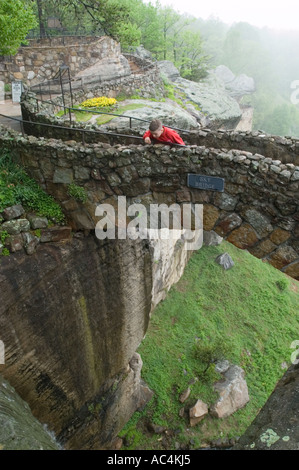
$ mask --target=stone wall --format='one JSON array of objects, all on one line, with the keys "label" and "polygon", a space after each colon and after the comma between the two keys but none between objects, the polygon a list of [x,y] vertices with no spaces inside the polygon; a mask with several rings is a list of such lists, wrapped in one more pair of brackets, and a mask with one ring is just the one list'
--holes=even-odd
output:
[{"label": "stone wall", "polygon": [[[95,217],[95,209],[98,203],[107,202],[116,205],[117,196],[125,195],[128,203],[139,201],[148,206],[152,203],[200,203],[204,204],[204,229],[214,231],[240,248],[248,250],[254,255],[299,280],[299,167],[291,163],[283,163],[255,153],[239,150],[228,151],[200,146],[189,146],[177,148],[162,146],[92,144],[84,146],[74,141],[64,142],[52,139],[47,140],[30,136],[26,138],[15,135],[14,140],[7,134],[1,137],[1,142],[9,147],[30,173],[51,194],[60,202],[68,218],[68,223],[76,230],[87,229],[93,230],[99,219]],[[187,173],[223,177],[225,181],[224,192],[201,190],[187,187]],[[73,182],[85,188],[88,195],[88,200],[84,205],[67,196],[68,185]]]},{"label": "stone wall", "polygon": [[[74,140],[83,141],[82,133],[77,131],[76,129],[89,130],[84,135],[84,141],[91,143],[103,142],[110,143],[137,143],[142,133],[129,128],[129,120],[125,131],[126,137],[122,134],[120,139],[112,135],[103,133],[98,126],[74,122],[70,123],[68,113],[63,117],[59,118],[53,115],[61,109],[62,100],[59,96],[53,102],[61,106],[57,106],[44,102],[37,102],[35,94],[28,93],[24,98],[21,105],[23,119],[28,122],[24,122],[24,129],[28,134],[65,140]],[[230,150],[239,150],[261,155],[272,160],[299,165],[299,138],[291,137],[282,137],[263,133],[259,131],[223,131],[207,129],[201,129],[197,131],[188,131],[182,136],[187,144],[219,149],[223,149],[224,152]],[[157,83],[158,78],[156,69],[149,69],[145,75],[122,78],[114,82],[107,82],[98,87],[90,89],[88,95],[82,90],[74,92],[74,104],[78,104],[88,97],[94,97],[103,95],[110,96],[115,96],[117,91],[121,91],[122,87],[128,93],[141,86],[140,94],[148,96],[153,88],[153,83]],[[157,93],[163,94],[162,88],[156,88]],[[63,126],[66,128],[52,128],[53,123],[56,126]],[[68,97],[66,104],[70,105]],[[73,126],[76,130],[71,130]]]},{"label": "stone wall", "polygon": [[207,129],[203,129],[197,133],[190,134],[189,141],[190,144],[204,145],[208,147],[226,149],[237,149],[257,153],[275,160],[279,160],[284,163],[294,163],[295,165],[299,165],[299,138],[288,136],[283,137],[267,134],[261,131],[255,131],[251,132],[247,131],[214,131]]},{"label": "stone wall", "polygon": [[14,80],[22,80],[26,85],[31,86],[49,79],[55,75],[59,67],[64,64],[69,66],[72,77],[77,73],[94,64],[96,61],[106,57],[119,57],[121,53],[119,44],[109,37],[104,36],[102,37],[76,37],[44,39],[39,41],[33,40],[29,41],[29,45],[20,48],[15,56],[9,57],[3,57],[0,61],[0,80],[9,83]]}]

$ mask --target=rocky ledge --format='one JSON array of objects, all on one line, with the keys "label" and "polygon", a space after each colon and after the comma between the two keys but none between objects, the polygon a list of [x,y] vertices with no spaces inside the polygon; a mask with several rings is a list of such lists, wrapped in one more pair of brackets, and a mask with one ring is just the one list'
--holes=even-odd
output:
[{"label": "rocky ledge", "polygon": [[22,205],[16,205],[5,208],[0,215],[0,255],[3,255],[24,250],[29,255],[34,253],[39,243],[66,241],[71,240],[71,227],[67,226],[55,226],[45,217],[41,217],[31,212],[26,213]]}]

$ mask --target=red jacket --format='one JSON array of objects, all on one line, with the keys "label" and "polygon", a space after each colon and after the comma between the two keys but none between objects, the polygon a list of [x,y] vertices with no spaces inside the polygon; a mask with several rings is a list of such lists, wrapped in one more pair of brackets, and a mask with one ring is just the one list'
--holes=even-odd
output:
[{"label": "red jacket", "polygon": [[155,139],[152,135],[150,130],[146,131],[143,137],[144,140],[147,136],[148,137],[156,143],[156,142],[169,144],[174,143],[185,145],[184,141],[182,139],[176,131],[167,127],[163,126],[163,131],[160,137]]}]

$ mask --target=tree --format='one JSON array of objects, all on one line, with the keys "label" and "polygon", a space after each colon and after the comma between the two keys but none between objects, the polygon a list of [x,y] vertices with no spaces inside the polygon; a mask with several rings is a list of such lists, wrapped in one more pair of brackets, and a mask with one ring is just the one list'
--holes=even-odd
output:
[{"label": "tree", "polygon": [[180,19],[180,15],[176,12],[170,7],[165,7],[160,9],[159,16],[161,20],[162,30],[163,52],[163,59],[166,60],[168,52],[172,49],[172,35],[171,31],[174,26]]},{"label": "tree", "polygon": [[40,34],[41,37],[53,34],[46,26],[48,17],[54,16],[58,18],[64,31],[71,33],[92,34],[104,34],[112,37],[116,40],[125,44],[139,44],[140,38],[140,32],[138,28],[131,19],[131,8],[129,0],[24,0],[28,3],[34,2],[36,15],[38,19]]},{"label": "tree", "polygon": [[206,76],[207,72],[207,64],[209,57],[203,53],[203,44],[199,32],[195,32],[188,30],[183,30],[174,36],[174,41],[173,45],[174,51],[175,65],[179,68],[181,76],[189,80],[198,81]]},{"label": "tree", "polygon": [[150,2],[145,4],[140,0],[130,0],[131,11],[130,16],[131,20],[136,26],[140,32],[140,43],[155,56],[159,58],[163,49],[162,38],[162,34],[161,23],[159,19],[158,8]]},{"label": "tree", "polygon": [[24,43],[28,31],[37,25],[36,18],[30,6],[25,4],[23,0],[0,0],[0,54],[5,55],[15,55],[22,42]]}]

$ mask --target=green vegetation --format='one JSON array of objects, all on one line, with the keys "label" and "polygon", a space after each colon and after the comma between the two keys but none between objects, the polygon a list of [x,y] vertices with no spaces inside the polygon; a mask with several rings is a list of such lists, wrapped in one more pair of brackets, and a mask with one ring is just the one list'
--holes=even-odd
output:
[{"label": "green vegetation", "polygon": [[[139,103],[132,103],[125,105],[118,105],[113,107],[104,107],[88,109],[86,113],[85,109],[81,110],[80,105],[73,107],[76,108],[80,108],[80,110],[75,109],[71,111],[75,116],[77,122],[88,122],[92,117],[97,115],[89,111],[101,112],[96,119],[96,124],[101,125],[107,123],[114,119],[115,117],[114,115],[104,114],[107,113],[113,113],[121,116],[127,111],[128,111],[144,107],[144,105]],[[63,110],[56,113],[56,117],[60,117],[64,115],[64,111]],[[129,99],[138,99],[141,97],[130,97]]]},{"label": "green vegetation", "polygon": [[57,18],[63,30],[67,33],[71,33],[89,35],[108,35],[121,42],[130,45],[139,44],[140,38],[140,32],[136,25],[132,20],[130,16],[131,5],[130,4],[131,0],[103,0],[99,1],[95,0],[23,0],[26,5],[33,6],[34,10],[39,26],[39,34],[42,37],[60,34],[62,29],[54,30],[48,26],[48,18],[53,17]]},{"label": "green vegetation", "polygon": [[[134,103],[126,105],[122,106],[119,106],[114,112],[120,116],[121,116],[127,111],[128,111],[144,107],[144,105],[139,103],[134,104]],[[96,120],[97,124],[100,125],[104,124],[108,122],[109,122],[115,118],[115,116],[104,115],[100,115]]]},{"label": "green vegetation", "polygon": [[181,71],[183,77],[197,80],[206,75],[207,56],[203,52],[203,41],[199,31],[190,29],[190,25],[194,24],[195,18],[182,16],[171,7],[163,7],[158,3],[154,4],[140,0],[104,0],[100,2],[93,0],[42,0],[23,0],[27,4],[34,7],[35,14],[39,24],[39,33],[41,37],[61,34],[61,29],[50,29],[47,23],[48,17],[54,17],[58,19],[63,30],[68,33],[91,35],[108,35],[120,42],[123,50],[129,50],[133,47],[141,44],[159,60],[172,60]]},{"label": "green vegetation", "polygon": [[[207,75],[207,71],[219,65],[227,65],[235,75],[245,74],[254,79],[257,91],[243,98],[242,104],[254,106],[253,129],[281,136],[290,135],[299,138],[299,110],[297,98],[291,99],[299,74],[299,62],[293,60],[297,53],[299,45],[299,33],[294,31],[273,31],[267,28],[260,29],[245,22],[234,23],[231,27],[217,19],[211,18],[207,20],[179,13],[170,6],[162,7],[159,2],[153,3],[140,0],[103,0],[99,2],[92,0],[20,0],[29,8],[33,7],[39,26],[40,36],[60,35],[62,30],[67,34],[108,35],[120,42],[123,51],[134,52],[136,46],[142,44],[146,50],[150,51],[154,59],[172,61],[179,71],[181,76],[193,81],[199,81]],[[61,27],[51,29],[47,24],[47,20],[54,16],[60,23]],[[6,21],[5,28],[18,31],[17,27],[11,27]],[[0,0],[5,3],[17,3],[10,0]],[[78,120],[88,120],[88,114]],[[11,39],[11,33],[6,37]]]},{"label": "green vegetation", "polygon": [[[291,343],[298,338],[299,314],[298,310],[299,284],[268,264],[224,241],[219,247],[204,247],[192,256],[181,279],[169,292],[166,299],[160,303],[152,315],[146,336],[139,349],[143,362],[142,376],[155,395],[142,412],[135,413],[120,434],[130,445],[124,449],[161,449],[161,435],[148,433],[147,426],[149,422],[167,427],[168,433],[168,449],[175,449],[175,442],[197,448],[221,437],[231,438],[241,435],[252,421],[271,393],[283,372],[282,363],[291,364]],[[213,389],[213,383],[221,377],[215,370],[214,362],[224,357],[244,369],[250,397],[249,404],[226,419],[219,419],[208,416],[195,427],[190,428],[187,416],[179,417],[179,411],[184,406],[187,410],[199,399],[210,405],[218,398]],[[215,258],[225,251],[231,255],[236,265],[226,272],[215,262]],[[179,395],[189,387],[192,392],[184,405],[179,402]]]},{"label": "green vegetation", "polygon": [[26,4],[25,0],[0,0],[0,55],[15,55],[22,42],[26,44],[25,38],[29,30],[37,25],[37,20],[32,11],[32,5]]},{"label": "green vegetation", "polygon": [[71,183],[68,187],[68,194],[73,198],[83,203],[85,203],[87,200],[87,194],[85,188],[79,186],[73,183]]},{"label": "green vegetation", "polygon": [[245,74],[254,79],[256,88],[254,93],[243,97],[242,104],[254,106],[253,130],[261,130],[274,135],[299,137],[299,107],[291,102],[292,84],[299,76],[299,67],[298,62],[292,60],[293,55],[299,46],[299,32],[285,31],[273,31],[267,28],[261,29],[244,22],[237,23],[229,27],[220,21],[210,20],[205,22],[198,20],[193,26],[200,29],[205,40],[204,49],[206,54],[211,56],[211,66],[224,65],[229,67],[235,75]]},{"label": "green vegetation", "polygon": [[[77,110],[73,109],[71,111],[74,115],[76,119],[76,121],[81,122],[87,122],[91,119],[92,115],[92,113]],[[68,110],[64,111],[65,110],[62,110],[56,113],[57,118],[58,117],[61,117],[68,113]],[[74,108],[78,107],[79,106],[74,106]]]},{"label": "green vegetation", "polygon": [[58,223],[62,223],[64,220],[64,216],[60,206],[56,203],[54,199],[43,191],[37,183],[28,176],[22,167],[14,163],[8,151],[4,149],[0,149],[0,211],[10,206],[17,204],[22,204],[25,210],[30,210],[36,212],[37,215],[46,217],[53,222]]}]

